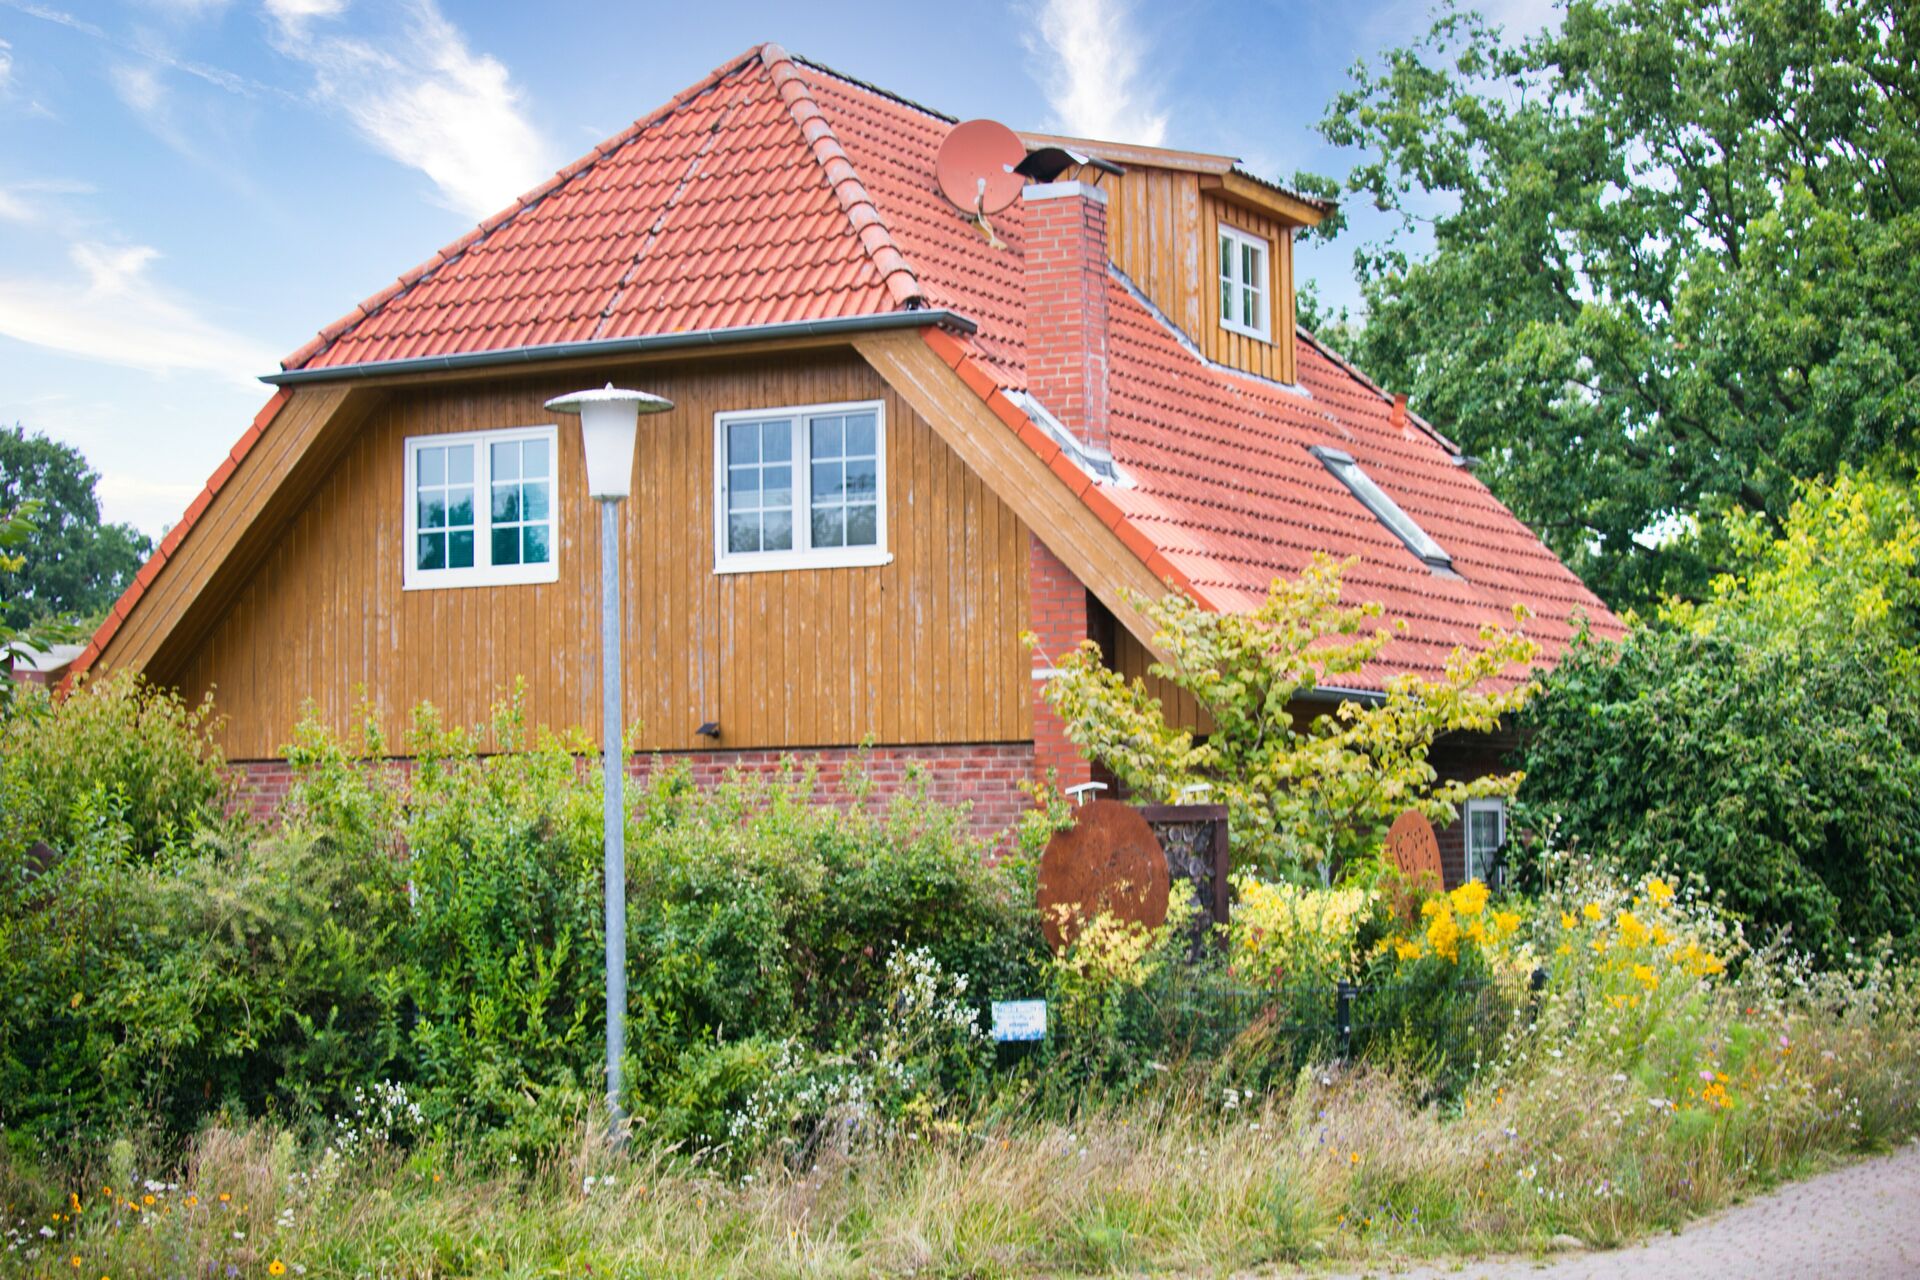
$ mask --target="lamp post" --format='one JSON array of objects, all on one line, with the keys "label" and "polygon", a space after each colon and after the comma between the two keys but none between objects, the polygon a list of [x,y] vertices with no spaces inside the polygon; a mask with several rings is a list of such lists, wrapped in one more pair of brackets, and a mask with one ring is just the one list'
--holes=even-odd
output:
[{"label": "lamp post", "polygon": [[600,505],[602,603],[601,640],[603,739],[603,816],[605,852],[606,1094],[612,1129],[617,1136],[621,1119],[621,1067],[625,1045],[626,985],[624,813],[624,764],[620,613],[619,506],[631,491],[639,413],[661,413],[674,407],[670,400],[639,391],[616,389],[610,382],[602,389],[584,391],[547,401],[548,410],[580,415],[589,496]]}]

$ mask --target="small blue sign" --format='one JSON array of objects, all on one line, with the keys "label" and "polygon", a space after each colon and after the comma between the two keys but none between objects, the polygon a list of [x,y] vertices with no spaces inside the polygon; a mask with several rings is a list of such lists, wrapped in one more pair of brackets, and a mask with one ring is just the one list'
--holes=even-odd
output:
[{"label": "small blue sign", "polygon": [[1009,1043],[1036,1042],[1044,1039],[1046,1032],[1046,1003],[1043,999],[1012,1001],[996,1001],[992,1003],[992,1037],[996,1042]]}]

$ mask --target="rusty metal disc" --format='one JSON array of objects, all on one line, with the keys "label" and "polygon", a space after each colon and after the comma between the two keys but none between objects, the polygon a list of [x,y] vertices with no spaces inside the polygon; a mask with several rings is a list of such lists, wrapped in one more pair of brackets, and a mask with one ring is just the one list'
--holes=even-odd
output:
[{"label": "rusty metal disc", "polygon": [[1038,903],[1047,942],[1057,951],[1069,944],[1084,925],[1105,911],[1118,919],[1154,928],[1166,920],[1170,884],[1166,856],[1148,823],[1134,808],[1115,800],[1099,800],[1077,809],[1075,827],[1054,834],[1042,856],[1038,872]]},{"label": "rusty metal disc", "polygon": [[1390,827],[1386,840],[1386,850],[1409,888],[1421,893],[1438,891],[1443,885],[1440,852],[1437,837],[1431,822],[1419,811],[1410,809],[1401,814]]}]

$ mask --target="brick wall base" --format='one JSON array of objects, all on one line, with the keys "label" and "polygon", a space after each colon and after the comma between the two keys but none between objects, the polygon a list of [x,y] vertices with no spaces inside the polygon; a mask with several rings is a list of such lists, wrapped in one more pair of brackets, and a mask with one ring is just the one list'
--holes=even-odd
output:
[{"label": "brick wall base", "polygon": [[[871,784],[871,797],[880,804],[906,787],[909,768],[917,764],[925,770],[927,796],[946,805],[970,804],[970,827],[982,839],[996,840],[1029,805],[1017,784],[1034,773],[1034,748],[1030,742],[1010,743],[857,748],[824,748],[789,752],[777,750],[707,751],[635,756],[628,763],[629,776],[643,781],[656,771],[686,766],[698,786],[714,786],[734,772],[765,777],[777,773],[788,758],[817,770],[816,796],[825,803],[843,806],[853,802],[845,787],[848,770],[857,760]],[[235,783],[235,807],[265,822],[277,813],[291,785],[292,771],[284,761],[234,762],[230,767]],[[398,758],[389,764],[404,778],[412,762]]]}]

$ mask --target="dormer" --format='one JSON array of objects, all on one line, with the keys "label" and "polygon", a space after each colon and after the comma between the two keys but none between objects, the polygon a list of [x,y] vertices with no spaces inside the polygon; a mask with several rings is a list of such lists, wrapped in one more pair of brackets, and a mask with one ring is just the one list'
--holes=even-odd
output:
[{"label": "dormer", "polygon": [[1101,175],[1099,186],[1106,196],[1106,235],[1110,258],[1136,286],[1210,361],[1287,384],[1296,381],[1293,240],[1296,229],[1317,225],[1332,208],[1326,202],[1286,190],[1239,169],[1233,157],[1022,132],[1021,139],[1029,148],[1059,147],[1110,162],[1121,171]]}]

